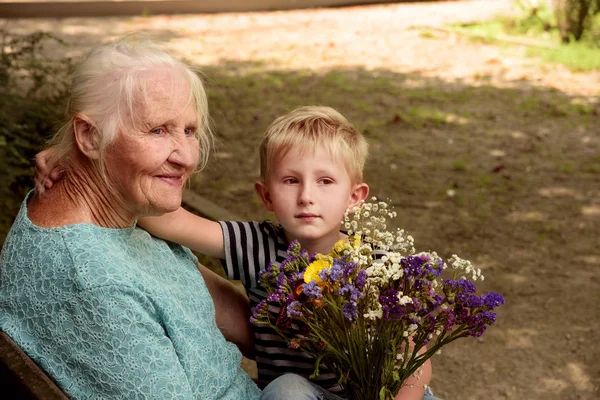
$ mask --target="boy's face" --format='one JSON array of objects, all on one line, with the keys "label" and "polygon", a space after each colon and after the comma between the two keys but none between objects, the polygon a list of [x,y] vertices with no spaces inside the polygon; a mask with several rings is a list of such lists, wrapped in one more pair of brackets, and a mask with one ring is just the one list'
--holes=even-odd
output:
[{"label": "boy's face", "polygon": [[364,184],[353,184],[343,162],[331,156],[325,149],[319,149],[315,152],[301,152],[297,150],[290,150],[283,158],[274,161],[272,171],[266,182],[257,182],[256,189],[267,209],[274,212],[279,222],[283,226],[288,240],[299,240],[302,245],[312,251],[329,252],[334,244],[340,237],[340,224],[348,207],[353,206],[368,196],[368,186]]}]

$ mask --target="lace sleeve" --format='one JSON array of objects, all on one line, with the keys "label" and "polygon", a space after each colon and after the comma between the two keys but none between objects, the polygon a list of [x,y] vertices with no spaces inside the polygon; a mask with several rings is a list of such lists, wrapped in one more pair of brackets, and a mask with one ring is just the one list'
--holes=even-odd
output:
[{"label": "lace sleeve", "polygon": [[47,359],[48,365],[44,367],[54,371],[55,378],[67,377],[66,387],[59,381],[70,397],[78,398],[169,399],[189,399],[195,397],[179,359],[170,340],[156,315],[153,305],[142,295],[131,289],[115,286],[105,286],[84,292],[63,305],[47,328],[49,349],[55,356]]}]

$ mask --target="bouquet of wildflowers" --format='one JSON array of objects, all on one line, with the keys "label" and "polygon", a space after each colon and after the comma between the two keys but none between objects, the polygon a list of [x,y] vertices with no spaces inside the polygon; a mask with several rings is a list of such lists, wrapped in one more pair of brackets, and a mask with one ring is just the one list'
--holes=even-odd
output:
[{"label": "bouquet of wildflowers", "polygon": [[[386,229],[386,221],[396,215],[388,205],[373,198],[371,202],[364,202],[346,214],[343,224],[348,233],[348,241],[338,241],[329,255],[309,254],[295,241],[290,244],[287,258],[281,264],[273,263],[260,273],[260,283],[270,295],[257,306],[251,320],[255,324],[271,325],[287,341],[290,348],[300,349],[316,358],[314,375],[319,374],[319,366],[322,362],[334,371],[351,399],[392,399],[410,376],[418,378],[421,365],[445,345],[457,339],[470,336],[479,337],[496,319],[495,308],[504,303],[503,297],[495,292],[477,296],[474,282],[483,278],[479,269],[474,268],[470,262],[455,255],[446,263],[434,252],[415,252],[414,240],[402,230],[391,232]],[[278,305],[279,311],[276,315],[269,304]],[[442,279],[443,272],[449,279]]]}]

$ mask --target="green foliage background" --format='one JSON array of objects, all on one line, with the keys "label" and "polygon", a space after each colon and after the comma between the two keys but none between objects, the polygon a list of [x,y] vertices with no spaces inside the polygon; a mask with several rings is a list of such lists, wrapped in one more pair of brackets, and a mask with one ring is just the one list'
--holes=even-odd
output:
[{"label": "green foliage background", "polygon": [[0,98],[0,169],[4,173],[0,183],[0,244],[3,242],[24,196],[32,187],[32,179],[34,171],[32,161],[35,155],[42,147],[51,134],[65,107],[67,79],[72,65],[70,60],[53,60],[44,55],[42,49],[47,41],[61,41],[51,35],[39,32],[23,36],[9,36],[4,31],[0,35],[3,44],[0,56],[0,90],[3,94]]}]

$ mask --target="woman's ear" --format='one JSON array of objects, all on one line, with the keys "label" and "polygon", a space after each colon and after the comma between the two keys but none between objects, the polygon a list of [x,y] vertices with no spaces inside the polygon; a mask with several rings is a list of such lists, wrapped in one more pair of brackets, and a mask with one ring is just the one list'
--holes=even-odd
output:
[{"label": "woman's ear", "polygon": [[365,183],[361,183],[353,186],[348,207],[351,208],[357,205],[362,201],[366,199],[369,193],[369,186]]},{"label": "woman's ear", "polygon": [[267,210],[273,212],[274,210],[273,204],[271,198],[268,188],[264,181],[260,180],[255,183],[255,190],[258,195],[261,199],[263,203]]},{"label": "woman's ear", "polygon": [[73,129],[76,142],[79,149],[84,155],[91,159],[97,160],[100,156],[100,142],[99,133],[96,127],[90,119],[84,115],[78,113],[73,120]]}]

